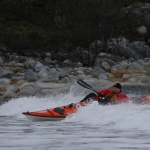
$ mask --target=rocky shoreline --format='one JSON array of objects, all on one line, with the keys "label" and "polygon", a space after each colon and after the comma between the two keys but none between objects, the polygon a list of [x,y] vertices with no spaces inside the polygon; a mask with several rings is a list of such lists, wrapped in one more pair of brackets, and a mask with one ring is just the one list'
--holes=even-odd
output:
[{"label": "rocky shoreline", "polygon": [[51,60],[51,54],[46,52],[44,60],[35,58],[23,56],[19,56],[16,54],[9,54],[7,61],[2,55],[0,58],[0,102],[1,104],[13,98],[34,96],[39,97],[44,97],[50,95],[54,95],[60,93],[64,94],[70,92],[71,86],[76,85],[76,91],[75,89],[76,94],[81,91],[86,93],[90,92],[76,84],[76,83],[77,79],[81,79],[85,81],[92,86],[96,90],[112,87],[115,82],[120,82],[123,86],[123,92],[130,94],[148,94],[150,90],[150,58],[140,59],[136,61],[126,60],[121,57],[108,54],[104,53],[100,53],[96,60],[93,68],[89,67],[83,67],[83,64],[79,62],[73,63],[68,59],[62,62],[60,68],[60,62]]}]

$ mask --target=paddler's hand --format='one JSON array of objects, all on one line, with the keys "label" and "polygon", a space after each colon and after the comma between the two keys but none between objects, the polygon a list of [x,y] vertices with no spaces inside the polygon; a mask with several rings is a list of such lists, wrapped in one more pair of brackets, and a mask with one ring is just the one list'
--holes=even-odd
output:
[{"label": "paddler's hand", "polygon": [[104,94],[100,93],[99,96],[101,97],[105,97]]},{"label": "paddler's hand", "polygon": [[107,105],[109,103],[109,99],[107,98],[102,94],[99,94],[102,96],[98,99],[98,103],[101,105]]},{"label": "paddler's hand", "polygon": [[105,96],[103,95],[105,94],[99,93],[97,93],[97,95],[95,97],[98,99]]}]

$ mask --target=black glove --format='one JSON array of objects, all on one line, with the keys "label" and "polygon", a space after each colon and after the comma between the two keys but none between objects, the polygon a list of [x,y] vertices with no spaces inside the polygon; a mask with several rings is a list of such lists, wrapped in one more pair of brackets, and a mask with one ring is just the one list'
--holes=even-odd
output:
[{"label": "black glove", "polygon": [[108,100],[110,99],[106,98],[103,94],[100,94],[100,98],[98,99],[98,103],[101,105],[108,105],[110,101]]},{"label": "black glove", "polygon": [[101,97],[105,97],[104,94],[100,93],[99,96]]}]

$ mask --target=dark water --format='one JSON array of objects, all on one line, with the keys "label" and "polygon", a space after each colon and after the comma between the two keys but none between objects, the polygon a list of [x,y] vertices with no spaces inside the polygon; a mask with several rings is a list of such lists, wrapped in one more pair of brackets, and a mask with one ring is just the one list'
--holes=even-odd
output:
[{"label": "dark water", "polygon": [[25,118],[18,119],[15,117],[10,117],[0,116],[0,150],[67,150],[65,149],[75,150],[79,149],[80,150],[129,150],[137,149],[136,150],[150,150],[150,131],[146,130],[137,130],[133,129],[129,130],[118,130],[114,129],[110,130],[110,127],[106,126],[83,124],[79,122],[68,122],[63,121],[51,122],[34,122],[30,121]]}]

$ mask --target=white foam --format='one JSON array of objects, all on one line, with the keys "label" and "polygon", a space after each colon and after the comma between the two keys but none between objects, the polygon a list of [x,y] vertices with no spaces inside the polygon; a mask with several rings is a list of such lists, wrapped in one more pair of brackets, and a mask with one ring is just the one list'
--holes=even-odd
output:
[{"label": "white foam", "polygon": [[[114,105],[104,106],[100,106],[96,101],[91,104],[85,107],[83,107],[79,108],[78,112],[67,117],[64,121],[65,123],[74,122],[84,124],[95,125],[93,126],[98,127],[103,126],[107,128],[120,129],[128,129],[149,130],[150,122],[150,105],[144,105],[138,106],[131,103],[125,104]],[[21,114],[23,113],[21,112],[28,111],[33,111],[42,110],[69,104],[73,102],[79,102],[83,97],[83,95],[75,95],[70,92],[69,94],[63,95],[52,96],[45,98],[28,97],[10,100],[9,102],[4,104],[0,106],[0,116],[14,116],[18,118],[25,118],[25,116]]]},{"label": "white foam", "polygon": [[78,113],[72,115],[67,117],[65,120],[67,122],[73,121],[74,122],[78,122],[86,124],[91,124],[97,126],[104,126],[107,128],[119,129],[121,130],[126,129],[128,130],[133,129],[146,130],[144,129],[150,130],[149,128],[150,124],[150,105],[144,105],[138,106],[131,103],[125,104],[113,105],[105,106],[101,106],[96,103],[98,102],[93,102],[93,103],[83,108],[80,108],[78,112]]}]

